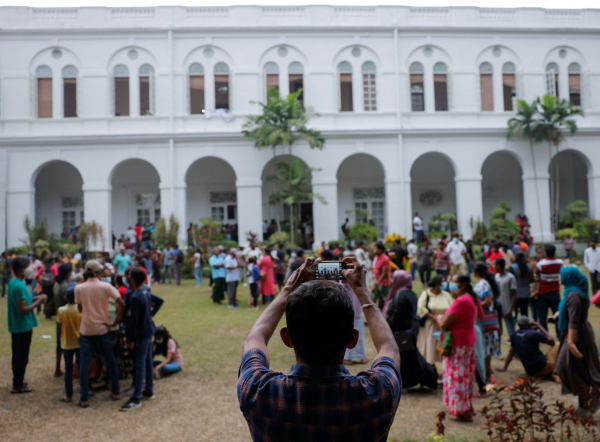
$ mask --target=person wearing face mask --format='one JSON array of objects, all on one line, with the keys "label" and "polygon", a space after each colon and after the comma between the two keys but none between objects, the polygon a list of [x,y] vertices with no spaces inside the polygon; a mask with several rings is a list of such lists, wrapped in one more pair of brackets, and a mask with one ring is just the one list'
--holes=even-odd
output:
[{"label": "person wearing face mask", "polygon": [[154,377],[157,379],[161,377],[171,375],[180,372],[183,368],[183,358],[177,341],[172,338],[169,332],[163,325],[157,327],[154,337],[154,342],[153,355],[162,355],[166,358],[162,361],[156,360],[153,361],[154,367]]},{"label": "person wearing face mask", "polygon": [[33,278],[33,273],[29,268],[30,264],[28,258],[18,257],[12,260],[11,264],[14,276],[8,284],[7,301],[7,308],[8,328],[11,335],[12,355],[13,387],[10,394],[28,393],[33,391],[27,384],[23,382],[28,361],[33,329],[39,325],[34,311],[37,306],[46,302],[47,297],[43,293],[33,300],[24,280]]},{"label": "person wearing face mask", "polygon": [[465,257],[467,253],[467,249],[464,243],[460,241],[457,234],[454,234],[452,240],[446,247],[445,251],[449,254],[450,262],[450,277],[456,274],[465,274],[467,269],[466,270],[466,266]]},{"label": "person wearing face mask", "polygon": [[454,300],[450,294],[445,290],[447,286],[442,275],[436,275],[431,279],[428,289],[422,292],[418,300],[417,313],[420,319],[421,327],[418,336],[417,347],[423,356],[430,365],[443,360],[436,348],[437,342],[432,333],[440,331],[437,322],[437,317],[444,314],[452,304]]}]

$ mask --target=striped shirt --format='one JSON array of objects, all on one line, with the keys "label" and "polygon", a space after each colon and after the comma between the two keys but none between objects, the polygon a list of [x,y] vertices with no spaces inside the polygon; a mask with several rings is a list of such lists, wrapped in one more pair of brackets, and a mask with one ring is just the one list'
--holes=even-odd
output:
[{"label": "striped shirt", "polygon": [[559,276],[562,265],[562,260],[558,259],[543,259],[537,263],[536,272],[539,276],[540,280],[539,290],[539,294],[542,295],[552,292],[558,292],[560,288],[560,280]]},{"label": "striped shirt", "polygon": [[295,364],[289,373],[274,372],[269,369],[266,355],[258,349],[252,349],[244,355],[241,363],[237,390],[240,408],[248,424],[253,441],[273,442],[288,441],[386,441],[401,398],[401,385],[400,368],[392,359],[385,357],[376,358],[370,370],[361,372],[355,376],[351,375],[343,365],[315,366]]}]

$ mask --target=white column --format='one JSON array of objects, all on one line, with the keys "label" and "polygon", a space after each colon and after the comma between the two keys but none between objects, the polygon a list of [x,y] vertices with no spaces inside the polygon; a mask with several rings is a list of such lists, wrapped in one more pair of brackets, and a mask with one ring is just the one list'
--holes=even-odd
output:
[{"label": "white column", "polygon": [[179,233],[179,244],[180,248],[187,248],[188,243],[187,242],[188,236],[187,232],[189,224],[187,220],[187,185],[181,186],[176,186],[174,191],[175,197],[174,206],[174,210],[175,216],[179,222],[180,226]]},{"label": "white column", "polygon": [[[493,93],[494,105],[493,107],[495,112],[503,112],[504,110],[503,78],[502,68],[500,65],[498,70],[494,66],[493,79]],[[479,106],[478,110],[480,110],[481,102],[477,104]]]},{"label": "white column", "polygon": [[523,180],[524,202],[524,206],[525,214],[528,218],[532,234],[535,242],[551,241],[553,238],[551,227],[551,213],[549,183],[549,175],[545,174],[537,177],[537,181],[534,177],[528,176],[524,176]]},{"label": "white column", "polygon": [[242,246],[248,245],[247,236],[248,231],[259,236],[256,238],[261,242],[263,233],[262,226],[262,180],[236,180],[237,197],[238,241]]},{"label": "white column", "polygon": [[6,234],[7,228],[6,224],[7,220],[7,205],[6,207],[7,199],[8,171],[8,149],[0,150],[0,222],[0,250],[6,250],[7,240]]},{"label": "white column", "polygon": [[600,219],[600,176],[595,176],[588,173],[588,183],[589,217],[592,219]]},{"label": "white column", "polygon": [[35,223],[35,190],[31,189],[21,190],[16,189],[7,191],[7,202],[6,206],[7,224],[7,248],[22,246],[23,244],[22,240],[27,239],[27,234],[24,228],[24,223],[27,216],[33,226]]},{"label": "white column", "polygon": [[130,71],[129,85],[130,87],[130,117],[140,117],[140,85],[139,74],[137,70],[135,71]]},{"label": "white column", "polygon": [[52,104],[53,112],[53,119],[60,119],[64,118],[64,112],[63,108],[64,104],[63,99],[63,86],[62,72],[59,70],[54,70],[53,73],[53,78],[52,80],[53,84],[52,93],[53,106]]},{"label": "white column", "polygon": [[91,250],[100,251],[107,251],[112,250],[113,246],[112,239],[112,187],[103,185],[84,184],[83,188],[84,198],[84,205],[85,219],[86,223],[95,222],[102,227],[104,239],[99,238],[96,244],[90,244]]},{"label": "white column", "polygon": [[385,227],[386,229],[385,234],[389,234],[396,233],[406,235],[406,233],[403,227],[403,210],[404,206],[402,203],[403,199],[402,188],[402,184],[399,178],[396,177],[385,180]]},{"label": "white column", "polygon": [[363,83],[362,72],[360,66],[355,66],[353,74],[352,82],[353,98],[353,112],[364,112],[364,104]]},{"label": "white column", "polygon": [[325,180],[315,181],[313,178],[312,189],[313,193],[322,195],[327,203],[325,205],[316,199],[313,202],[313,219],[314,239],[313,248],[318,245],[323,241],[328,241],[338,239],[340,226],[338,218],[337,189],[337,180]]},{"label": "white column", "polygon": [[408,178],[404,177],[404,187],[403,192],[404,196],[403,203],[403,211],[402,216],[404,228],[401,234],[406,235],[407,239],[412,239],[414,235],[412,223],[413,219],[412,198],[412,192],[411,179],[409,174]]},{"label": "white column", "polygon": [[170,217],[174,212],[173,207],[173,200],[172,196],[171,187],[169,184],[165,184],[161,183],[159,186],[160,191],[161,205],[161,217],[167,221],[167,227],[168,225],[168,221]]},{"label": "white column", "polygon": [[456,193],[456,207],[458,230],[467,239],[473,236],[473,232],[470,226],[471,218],[475,222],[478,220],[483,220],[482,187],[481,183],[482,179],[481,175],[466,177],[458,177],[455,179]]},{"label": "white column", "polygon": [[425,69],[423,81],[424,81],[424,90],[425,112],[435,112],[435,107],[434,84],[434,79],[432,69]]}]

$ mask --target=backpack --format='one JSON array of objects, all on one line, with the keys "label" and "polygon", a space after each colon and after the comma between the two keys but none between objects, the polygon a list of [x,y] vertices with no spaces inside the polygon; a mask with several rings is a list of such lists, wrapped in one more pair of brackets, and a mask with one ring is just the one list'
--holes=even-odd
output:
[{"label": "backpack", "polygon": [[176,262],[179,263],[183,263],[184,259],[183,252],[180,250],[179,250],[176,252],[177,254]]},{"label": "backpack", "polygon": [[261,279],[261,271],[259,267],[255,264],[256,265],[253,265],[252,273],[252,277],[254,281],[255,282],[259,282]]},{"label": "backpack", "polygon": [[55,277],[52,271],[44,269],[42,272],[41,277],[41,283],[43,287],[48,287],[53,286],[55,281]]}]

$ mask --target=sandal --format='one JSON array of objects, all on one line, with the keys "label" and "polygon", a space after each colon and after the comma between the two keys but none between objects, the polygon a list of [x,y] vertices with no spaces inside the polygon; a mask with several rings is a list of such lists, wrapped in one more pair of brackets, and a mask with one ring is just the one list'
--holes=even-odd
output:
[{"label": "sandal", "polygon": [[12,389],[11,394],[18,394],[29,393],[33,392],[33,388],[32,390],[28,385],[24,384],[20,389],[15,391],[13,390]]},{"label": "sandal", "polygon": [[84,409],[89,407],[89,403],[84,404],[80,400],[76,405],[81,408],[85,408]]},{"label": "sandal", "polygon": [[353,365],[356,363],[352,360],[343,360],[343,364],[346,365]]},{"label": "sandal", "polygon": [[62,396],[59,400],[59,402],[68,403],[72,403],[72,398],[70,399],[65,396]]}]

